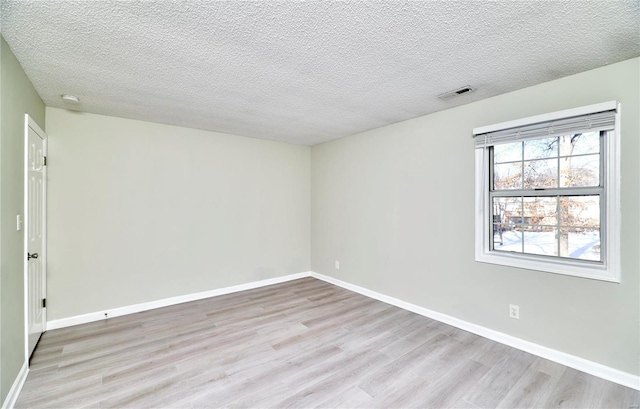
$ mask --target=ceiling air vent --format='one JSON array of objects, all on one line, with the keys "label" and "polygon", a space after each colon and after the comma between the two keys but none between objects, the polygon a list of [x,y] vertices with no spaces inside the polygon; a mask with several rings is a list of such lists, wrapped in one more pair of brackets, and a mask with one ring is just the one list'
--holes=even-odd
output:
[{"label": "ceiling air vent", "polygon": [[472,92],[476,90],[476,89],[470,86],[466,86],[450,91],[446,92],[442,94],[438,95],[438,98],[443,99],[447,99]]}]

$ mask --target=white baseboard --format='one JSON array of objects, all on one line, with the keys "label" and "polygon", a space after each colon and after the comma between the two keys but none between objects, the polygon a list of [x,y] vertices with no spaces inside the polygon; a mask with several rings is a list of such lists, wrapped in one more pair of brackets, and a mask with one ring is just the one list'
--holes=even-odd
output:
[{"label": "white baseboard", "polygon": [[5,399],[2,405],[2,409],[13,409],[22,389],[27,377],[29,371],[28,362],[25,361],[23,365]]},{"label": "white baseboard", "polygon": [[634,375],[582,358],[509,335],[444,314],[422,307],[358,286],[321,274],[310,272],[311,276],[346,289],[418,314],[450,325],[512,347],[598,377],[633,389],[640,390],[640,376]]},{"label": "white baseboard", "polygon": [[305,272],[268,279],[212,290],[196,293],[167,298],[159,300],[121,307],[65,318],[48,321],[45,329],[52,330],[92,322],[164,307],[237,292],[271,285],[302,278],[310,276],[311,272]]}]

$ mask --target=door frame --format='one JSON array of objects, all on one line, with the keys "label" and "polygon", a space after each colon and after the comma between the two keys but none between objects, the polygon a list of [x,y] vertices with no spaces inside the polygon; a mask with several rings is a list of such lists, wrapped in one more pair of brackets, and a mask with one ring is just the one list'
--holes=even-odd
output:
[{"label": "door frame", "polygon": [[[28,138],[30,129],[34,131],[43,141],[43,155],[46,157],[48,153],[48,139],[47,135],[33,119],[27,114],[25,114],[23,167],[24,185],[23,229],[24,234],[23,255],[24,295],[24,317],[25,327],[24,331],[25,341],[25,359],[28,364],[30,358],[29,353],[29,292],[27,255],[28,251],[29,206],[28,199]],[[42,290],[43,294],[43,298],[46,298],[47,288],[46,284],[47,272],[47,207],[47,166],[43,166],[43,216],[43,225],[42,262],[42,275],[43,285]],[[43,334],[46,330],[47,316],[47,308],[43,308],[43,319],[42,326]]]}]

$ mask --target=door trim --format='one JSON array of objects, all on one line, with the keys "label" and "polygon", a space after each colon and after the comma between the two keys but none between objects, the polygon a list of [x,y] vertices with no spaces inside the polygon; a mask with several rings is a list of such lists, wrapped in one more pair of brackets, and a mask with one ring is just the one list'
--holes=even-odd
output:
[{"label": "door trim", "polygon": [[[27,114],[25,114],[23,169],[24,196],[23,217],[23,234],[24,238],[23,249],[24,303],[24,313],[25,359],[28,367],[29,357],[29,297],[27,253],[28,253],[28,237],[27,230],[29,226],[28,195],[28,137],[29,129],[33,130],[43,141],[43,153],[46,157],[48,153],[48,139],[46,134],[35,121]],[[47,166],[43,166],[43,232],[42,265],[43,292],[46,297],[47,288],[46,286],[47,268],[47,209]],[[43,308],[43,317],[42,330],[46,332],[46,321],[47,309]]]}]

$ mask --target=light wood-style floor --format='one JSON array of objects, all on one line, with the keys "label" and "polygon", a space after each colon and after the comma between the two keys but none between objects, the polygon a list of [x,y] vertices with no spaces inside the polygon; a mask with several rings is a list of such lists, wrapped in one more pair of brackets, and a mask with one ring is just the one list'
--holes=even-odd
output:
[{"label": "light wood-style floor", "polygon": [[286,283],[44,333],[32,359],[30,373],[17,403],[17,408],[124,407],[164,407],[383,408],[408,407],[441,408],[639,408],[640,393],[429,319],[311,278]]}]

